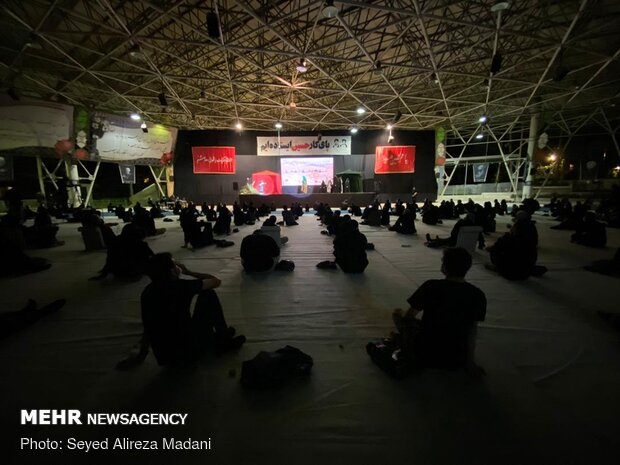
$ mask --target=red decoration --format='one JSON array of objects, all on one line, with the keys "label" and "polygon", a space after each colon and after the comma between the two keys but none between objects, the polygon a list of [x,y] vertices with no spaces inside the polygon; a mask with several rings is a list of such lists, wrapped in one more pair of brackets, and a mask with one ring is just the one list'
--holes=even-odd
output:
[{"label": "red decoration", "polygon": [[265,170],[266,171],[257,172],[252,174],[252,185],[261,195],[282,194],[281,176],[277,173]]},{"label": "red decoration", "polygon": [[436,160],[436,165],[439,166],[444,166],[446,161],[445,157],[438,157]]},{"label": "red decoration", "polygon": [[82,148],[80,148],[76,150],[75,149],[74,154],[75,158],[80,160],[84,160],[88,159],[88,151]]},{"label": "red decoration", "polygon": [[234,174],[236,171],[236,166],[235,147],[192,147],[193,161],[193,172],[196,174]]},{"label": "red decoration", "polygon": [[65,139],[66,140],[58,140],[55,145],[54,148],[56,152],[56,154],[60,157],[64,156],[67,153],[74,147],[73,142],[70,141]]},{"label": "red decoration", "polygon": [[167,152],[163,154],[160,159],[160,164],[163,165],[168,165],[172,163],[173,157],[173,152]]},{"label": "red decoration", "polygon": [[413,173],[415,170],[415,146],[377,146],[375,153],[375,173],[378,174],[403,173]]}]

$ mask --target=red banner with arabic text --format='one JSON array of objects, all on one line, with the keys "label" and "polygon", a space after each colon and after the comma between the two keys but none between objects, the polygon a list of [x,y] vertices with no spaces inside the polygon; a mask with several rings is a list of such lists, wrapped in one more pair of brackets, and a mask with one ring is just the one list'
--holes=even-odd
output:
[{"label": "red banner with arabic text", "polygon": [[377,146],[375,153],[375,173],[378,174],[405,173],[413,173],[415,170],[415,146]]},{"label": "red banner with arabic text", "polygon": [[192,147],[193,163],[193,170],[194,174],[235,174],[236,168],[235,147]]}]

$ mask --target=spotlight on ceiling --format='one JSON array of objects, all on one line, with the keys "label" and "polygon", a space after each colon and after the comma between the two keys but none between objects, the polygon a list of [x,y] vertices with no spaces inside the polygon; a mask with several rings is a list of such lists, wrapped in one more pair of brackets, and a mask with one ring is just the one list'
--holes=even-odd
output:
[{"label": "spotlight on ceiling", "polygon": [[480,133],[476,134],[475,138],[478,140],[480,140],[484,138],[484,134],[483,133]]},{"label": "spotlight on ceiling", "polygon": [[141,128],[144,133],[148,133],[148,130],[147,125],[144,121],[140,126]]},{"label": "spotlight on ceiling", "polygon": [[307,69],[307,64],[306,60],[302,58],[296,66],[296,70],[300,73],[304,73],[307,72],[308,68]]},{"label": "spotlight on ceiling", "polygon": [[168,106],[168,103],[165,95],[163,92],[158,95],[158,98],[161,105],[162,106]]},{"label": "spotlight on ceiling", "polygon": [[275,124],[275,128],[277,129],[281,129],[283,126],[281,122],[276,122]]},{"label": "spotlight on ceiling", "polygon": [[481,115],[478,120],[478,122],[482,124],[486,124],[488,121],[488,117],[485,115]]},{"label": "spotlight on ceiling", "polygon": [[136,45],[131,48],[129,52],[129,56],[132,60],[137,61],[142,61],[146,59],[146,55],[145,54],[139,46],[140,45]]},{"label": "spotlight on ceiling", "polygon": [[395,123],[399,121],[399,120],[402,116],[402,112],[399,110],[398,109],[393,118],[393,123]]},{"label": "spotlight on ceiling", "polygon": [[204,90],[203,89],[200,93],[199,98],[199,102],[206,102],[207,100],[206,95]]},{"label": "spotlight on ceiling", "polygon": [[237,122],[235,126],[237,130],[241,130],[243,127],[241,123],[242,122]]},{"label": "spotlight on ceiling", "polygon": [[354,126],[355,127],[350,128],[350,133],[352,134],[356,134],[359,130],[358,128]]},{"label": "spotlight on ceiling", "polygon": [[290,109],[296,109],[297,107],[296,103],[292,100],[291,101],[289,104]]},{"label": "spotlight on ceiling", "polygon": [[386,127],[387,130],[391,130],[393,128],[392,124],[390,124],[388,123]]},{"label": "spotlight on ceiling", "polygon": [[135,113],[131,113],[130,116],[131,119],[135,121],[139,121],[141,118],[139,114]]},{"label": "spotlight on ceiling", "polygon": [[332,18],[337,16],[339,12],[338,8],[334,6],[334,1],[332,0],[327,0],[324,7],[322,11],[323,16],[326,18]]},{"label": "spotlight on ceiling", "polygon": [[356,111],[357,111],[357,114],[361,115],[365,113],[366,111],[367,110],[363,107],[358,107]]},{"label": "spotlight on ceiling", "polygon": [[374,64],[373,71],[376,74],[383,74],[383,70],[382,65],[380,61],[378,61]]},{"label": "spotlight on ceiling", "polygon": [[435,84],[439,84],[439,80],[436,74],[434,73],[432,73],[431,76],[431,81]]}]

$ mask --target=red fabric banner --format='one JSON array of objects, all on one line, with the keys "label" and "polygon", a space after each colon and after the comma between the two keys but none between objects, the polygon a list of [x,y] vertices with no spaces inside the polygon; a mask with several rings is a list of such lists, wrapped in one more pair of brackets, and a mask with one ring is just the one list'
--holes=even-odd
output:
[{"label": "red fabric banner", "polygon": [[192,147],[193,163],[193,170],[194,174],[234,174],[236,171],[235,147]]},{"label": "red fabric banner", "polygon": [[377,146],[375,153],[375,173],[378,174],[403,173],[413,173],[415,170],[415,146]]}]

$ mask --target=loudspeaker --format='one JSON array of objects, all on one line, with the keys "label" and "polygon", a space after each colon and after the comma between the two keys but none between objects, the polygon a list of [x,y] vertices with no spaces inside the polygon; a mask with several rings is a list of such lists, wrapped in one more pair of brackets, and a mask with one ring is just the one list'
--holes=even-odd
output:
[{"label": "loudspeaker", "polygon": [[207,28],[208,34],[211,38],[216,39],[220,38],[219,22],[218,15],[214,12],[209,12],[206,17],[207,23]]},{"label": "loudspeaker", "polygon": [[234,191],[238,191],[239,189],[239,187],[238,182],[233,182],[232,186],[233,190]]}]

